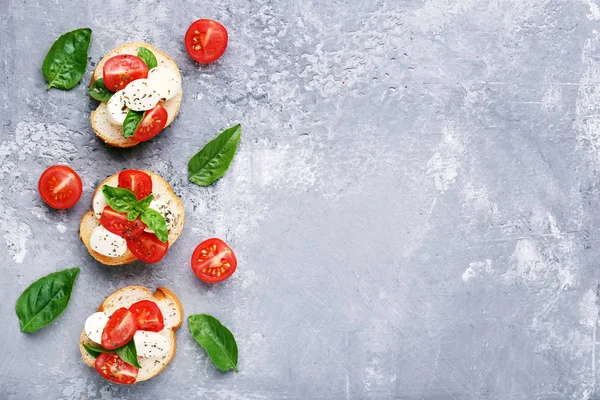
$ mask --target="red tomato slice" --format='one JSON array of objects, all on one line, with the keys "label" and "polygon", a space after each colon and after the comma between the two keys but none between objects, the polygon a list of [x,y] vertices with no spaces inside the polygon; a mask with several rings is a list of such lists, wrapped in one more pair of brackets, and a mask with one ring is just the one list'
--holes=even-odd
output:
[{"label": "red tomato slice", "polygon": [[103,66],[103,73],[104,83],[107,89],[116,92],[123,89],[131,82],[135,80],[148,77],[149,69],[142,59],[134,55],[126,54],[120,54],[108,59]]},{"label": "red tomato slice", "polygon": [[164,319],[161,310],[155,302],[148,300],[143,300],[133,304],[129,309],[134,315],[137,321],[138,329],[141,330],[159,332],[164,328]]},{"label": "red tomato slice", "polygon": [[138,218],[133,221],[128,221],[125,213],[120,213],[107,206],[104,209],[100,218],[101,225],[109,231],[124,238],[134,238],[140,236],[141,234],[147,226]]},{"label": "red tomato slice", "polygon": [[138,372],[138,368],[132,366],[126,363],[115,353],[101,353],[96,360],[94,366],[96,370],[101,376],[110,381],[120,384],[132,384],[136,382]]},{"label": "red tomato slice", "polygon": [[202,280],[206,282],[213,283],[219,282],[224,280],[231,276],[236,269],[237,263],[235,255],[230,247],[224,242],[217,238],[211,238],[198,245],[193,254],[191,262],[194,273]]},{"label": "red tomato slice", "polygon": [[154,233],[144,232],[138,237],[127,239],[127,244],[130,251],[140,260],[147,263],[155,263],[161,260],[167,252],[168,248],[168,241],[164,243],[159,240]]},{"label": "red tomato slice", "polygon": [[225,51],[228,43],[228,34],[226,28],[219,22],[207,19],[199,19],[191,24],[186,33],[185,38],[185,44],[188,54],[197,62],[205,64],[211,63],[220,58]]},{"label": "red tomato slice", "polygon": [[136,318],[127,308],[120,308],[111,315],[103,331],[101,338],[101,343],[104,348],[111,350],[121,347],[128,343],[133,337],[136,331],[138,330]]},{"label": "red tomato slice", "polygon": [[74,206],[80,198],[82,193],[82,182],[79,176],[74,170],[69,167],[60,165],[56,165],[50,167],[43,172],[38,182],[38,190],[43,200],[51,207],[57,209],[65,209]]},{"label": "red tomato slice", "polygon": [[162,105],[158,104],[152,109],[145,112],[143,118],[131,139],[140,142],[146,141],[151,139],[160,133],[166,125],[168,117],[167,110]]},{"label": "red tomato slice", "polygon": [[140,200],[148,196],[152,193],[152,181],[151,177],[147,174],[141,171],[135,170],[124,170],[119,173],[118,180],[118,187],[127,189],[135,193],[138,200]]}]

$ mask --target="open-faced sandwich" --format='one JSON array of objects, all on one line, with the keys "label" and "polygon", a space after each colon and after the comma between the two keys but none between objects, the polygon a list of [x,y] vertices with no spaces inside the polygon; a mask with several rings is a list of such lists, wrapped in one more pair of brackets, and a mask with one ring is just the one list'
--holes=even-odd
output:
[{"label": "open-faced sandwich", "polygon": [[89,95],[102,103],[91,114],[91,124],[96,134],[109,145],[117,147],[132,147],[157,135],[174,120],[180,108],[182,97],[181,75],[175,62],[165,54],[147,43],[137,42],[122,45],[107,54],[96,66],[90,84]]},{"label": "open-faced sandwich", "polygon": [[79,345],[83,361],[106,379],[121,384],[131,384],[149,379],[159,374],[173,358],[176,352],[176,338],[175,331],[181,326],[183,319],[183,308],[177,296],[168,289],[160,287],[153,293],[148,289],[140,286],[129,286],[116,291],[106,298],[94,314],[89,316],[85,322],[84,329],[80,336]]},{"label": "open-faced sandwich", "polygon": [[107,265],[120,265],[129,263],[138,259],[147,263],[155,263],[162,259],[171,245],[177,240],[183,228],[184,222],[184,205],[167,182],[157,174],[148,171],[132,170],[125,170],[109,177],[100,184],[94,193],[92,201],[92,209],[84,214],[80,223],[80,237],[91,255],[100,262]]}]

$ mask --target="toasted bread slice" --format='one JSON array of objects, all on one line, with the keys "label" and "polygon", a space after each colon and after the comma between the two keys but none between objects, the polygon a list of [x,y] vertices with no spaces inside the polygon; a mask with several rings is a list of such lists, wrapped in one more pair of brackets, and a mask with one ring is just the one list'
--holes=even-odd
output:
[{"label": "toasted bread slice", "polygon": [[[136,146],[139,142],[124,137],[122,126],[112,124],[108,120],[106,114],[106,102],[101,102],[95,111],[91,112],[91,124],[96,134],[106,143],[111,146],[124,148]],[[90,84],[90,87],[95,80],[103,77],[103,67],[107,60],[116,55],[123,54],[128,54],[137,55],[139,48],[144,47],[153,52],[156,57],[159,66],[167,67],[173,71],[179,78],[181,83],[181,75],[179,69],[173,60],[164,53],[149,44],[142,42],[135,42],[121,45],[110,52],[99,62],[94,71]],[[181,105],[182,97],[182,89],[179,94],[170,100],[159,103],[167,110],[168,118],[165,128],[170,125],[178,113]]]},{"label": "toasted bread slice", "polygon": [[[173,191],[170,185],[161,177],[157,174],[152,172],[143,170],[146,173],[152,178],[154,199],[172,203],[177,210],[180,217],[173,221],[169,231],[169,247],[173,245],[183,230],[184,220],[184,207],[182,202],[179,198]],[[91,249],[90,240],[92,232],[100,223],[98,219],[94,216],[94,212],[91,210],[84,214],[80,222],[79,234],[81,239],[91,255],[98,261],[106,265],[114,266],[128,264],[138,259],[134,255],[128,248],[125,254],[119,257],[107,257]],[[99,184],[92,198],[92,201],[103,185],[118,186],[118,172]]]},{"label": "toasted bread slice", "polygon": [[[171,291],[165,288],[159,286],[153,294],[148,288],[138,286],[131,286],[120,289],[108,296],[96,311],[103,311],[109,315],[121,307],[129,308],[134,303],[143,300],[150,300],[155,302],[159,307],[164,318],[165,328],[161,333],[166,336],[170,345],[168,353],[165,359],[161,359],[138,357],[138,360],[142,368],[138,371],[137,382],[145,381],[159,374],[171,361],[175,355],[176,351],[176,337],[175,332],[181,325],[183,321],[184,311],[181,303],[177,296]],[[97,345],[88,338],[84,329],[80,336],[79,343],[79,347],[83,360],[88,366],[93,367],[96,359],[90,355],[85,349],[82,344],[93,345]]]}]

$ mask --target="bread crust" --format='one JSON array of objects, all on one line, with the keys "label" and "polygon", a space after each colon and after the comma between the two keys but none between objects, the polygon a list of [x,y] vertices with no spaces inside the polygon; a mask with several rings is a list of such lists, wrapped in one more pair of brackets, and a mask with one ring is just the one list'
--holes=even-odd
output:
[{"label": "bread crust", "polygon": [[[102,78],[103,72],[103,67],[107,60],[118,54],[134,54],[128,49],[137,49],[142,46],[147,48],[153,52],[159,58],[164,58],[165,61],[178,76],[181,83],[181,75],[179,69],[174,61],[165,53],[159,50],[150,44],[143,42],[135,42],[131,43],[125,43],[109,52],[97,65],[90,80],[90,88],[96,79]],[[129,148],[141,143],[126,137],[118,136],[111,135],[112,132],[106,130],[97,122],[105,108],[107,102],[101,102],[99,106],[90,115],[91,125],[97,136],[110,146],[124,148]],[[168,101],[159,103],[170,109],[168,119],[165,128],[169,126],[173,121],[178,113],[181,106],[182,96],[182,90],[178,95]]]},{"label": "bread crust", "polygon": [[[91,247],[90,240],[93,229],[100,224],[92,209],[83,215],[80,221],[79,236],[90,254],[98,261],[107,266],[115,266],[124,265],[139,260],[128,248],[125,254],[119,257],[107,257],[95,251]],[[175,201],[176,207],[181,217],[181,223],[176,227],[179,229],[172,229],[169,233],[169,248],[174,244],[183,229],[185,218],[184,206],[181,200],[173,191],[169,183],[157,174],[153,172],[145,170],[139,170],[150,175],[154,182],[156,181],[160,182],[162,187],[167,190],[170,198]],[[103,185],[108,184],[112,181],[117,181],[119,172],[105,179],[105,180],[98,185],[92,197],[92,201],[101,189]]]},{"label": "bread crust", "polygon": [[[172,346],[169,352],[169,356],[162,365],[156,372],[141,379],[136,380],[136,383],[147,380],[157,375],[164,370],[174,357],[176,353],[176,337],[175,333],[182,325],[184,313],[183,307],[180,300],[175,293],[168,289],[163,287],[158,287],[154,293],[142,286],[129,286],[120,289],[108,296],[100,305],[97,310],[99,312],[103,311],[107,303],[118,296],[126,294],[134,290],[139,290],[146,291],[149,297],[153,298],[157,302],[167,301],[171,300],[178,309],[179,321],[170,329],[170,335],[172,338]],[[82,360],[90,367],[94,367],[95,359],[89,355],[83,346],[83,342],[89,342],[84,328],[80,336],[79,343],[79,348],[82,356]],[[127,307],[131,305],[130,303]]]}]

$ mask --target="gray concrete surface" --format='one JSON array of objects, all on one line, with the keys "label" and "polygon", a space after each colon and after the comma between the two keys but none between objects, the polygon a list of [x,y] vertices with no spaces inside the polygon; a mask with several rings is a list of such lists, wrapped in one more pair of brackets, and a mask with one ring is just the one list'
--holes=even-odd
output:
[{"label": "gray concrete surface", "polygon": [[[379,1],[284,0],[171,2],[110,0],[101,2],[0,0],[0,178],[0,275],[2,279],[0,322],[0,399],[29,399],[600,399],[597,326],[600,266],[600,4],[593,0],[413,0]],[[85,319],[109,292],[129,284],[170,287],[181,297],[187,314],[205,312],[216,316],[235,333],[240,350],[239,373],[219,373],[183,325],[179,332],[177,357],[158,378],[129,388],[109,384],[80,361],[76,342]],[[165,176],[185,202],[187,217],[183,235],[160,265],[110,268],[95,263],[77,237],[78,219],[90,206],[92,192],[99,181],[123,168],[148,168]],[[97,140],[90,127],[89,114],[96,104],[86,97],[86,84],[94,63],[115,46],[133,40],[149,41],[172,56],[181,68],[185,93],[181,112],[174,124],[157,139],[129,150],[110,149]],[[20,334],[13,303],[30,282],[54,270],[80,265],[82,270],[69,308],[54,324],[34,334]],[[93,28],[89,67],[83,83],[71,91],[46,90],[40,68],[47,49],[58,35],[80,26]],[[239,121],[244,129],[239,152],[225,177],[208,189],[186,183],[187,160],[219,131]],[[223,285],[207,286],[193,276],[188,262],[195,245],[213,235],[227,240],[239,256],[239,271]],[[223,59],[208,67],[199,67],[187,57],[182,42],[187,25],[200,16],[221,20],[229,29],[230,45]],[[36,182],[43,169],[55,163],[67,163],[81,174],[85,186],[82,200],[72,209],[61,213],[48,209],[37,195]]]}]

